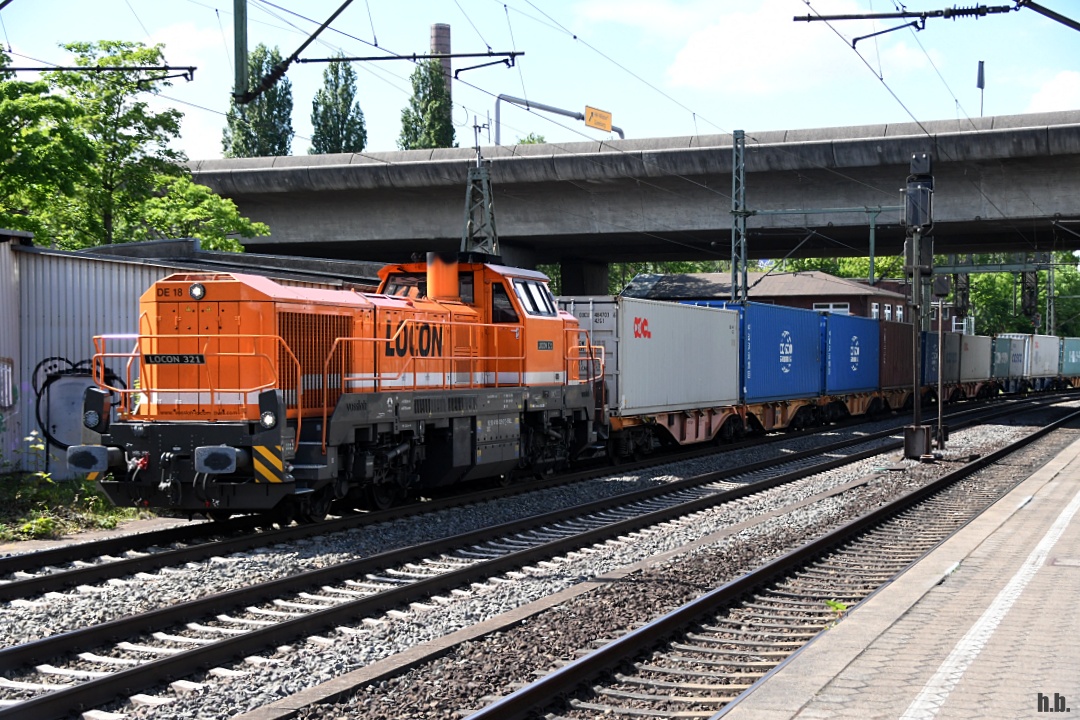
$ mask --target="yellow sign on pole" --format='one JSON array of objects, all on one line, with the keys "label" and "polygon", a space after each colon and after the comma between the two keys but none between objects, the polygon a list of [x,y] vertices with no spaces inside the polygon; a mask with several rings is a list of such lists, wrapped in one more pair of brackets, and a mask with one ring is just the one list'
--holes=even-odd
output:
[{"label": "yellow sign on pole", "polygon": [[612,113],[586,106],[585,117],[585,125],[608,132],[612,131]]}]

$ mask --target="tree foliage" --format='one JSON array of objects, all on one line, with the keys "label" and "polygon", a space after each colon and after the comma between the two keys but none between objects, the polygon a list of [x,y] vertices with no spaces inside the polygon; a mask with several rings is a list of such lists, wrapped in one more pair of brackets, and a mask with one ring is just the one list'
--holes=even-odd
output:
[{"label": "tree foliage", "polygon": [[17,82],[0,74],[0,183],[0,225],[34,232],[36,242],[71,249],[115,242],[167,237],[198,237],[210,249],[242,249],[232,236],[248,237],[269,232],[267,226],[240,217],[234,204],[191,182],[184,156],[169,145],[179,135],[179,111],[151,112],[143,95],[168,85],[160,71],[92,71],[93,66],[129,67],[162,64],[162,46],[149,48],[137,43],[104,41],[67,45],[85,71],[53,71],[36,83]]},{"label": "tree foliage", "polygon": [[[82,111],[77,104],[63,97],[51,94],[47,82],[19,82],[7,75],[0,75],[0,171],[0,227],[44,234],[41,218],[34,210],[56,199],[71,197],[76,191],[76,180],[89,172],[94,155],[92,145],[75,124]],[[0,68],[8,64],[7,56],[0,52]]]},{"label": "tree foliage", "polygon": [[[1032,317],[1025,316],[1020,307],[1020,281],[1018,275],[1009,272],[971,273],[969,288],[970,315],[975,317],[975,334],[992,335],[1003,332],[1046,333],[1051,332],[1046,323],[1046,300],[1048,285],[1048,269],[1038,271],[1038,292],[1037,301],[1040,323],[1037,327]],[[1071,296],[1080,296],[1080,274],[1077,267],[1077,258],[1069,252],[1059,252],[1052,255],[1055,268],[1055,323],[1053,334],[1065,336],[1080,336],[1080,299]],[[869,258],[812,258],[785,261],[780,267],[786,271],[819,270],[841,277],[864,279],[868,277]],[[898,256],[880,256],[875,258],[875,278],[885,278],[903,277],[903,260]],[[974,254],[971,259],[974,265],[1002,265],[1016,263],[1016,258],[1010,253]],[[948,259],[938,256],[934,264],[943,264]],[[950,294],[944,301],[951,304],[954,299]]]},{"label": "tree foliage", "polygon": [[349,62],[333,62],[323,71],[323,87],[318,90],[312,102],[311,120],[313,127],[312,143],[309,154],[346,153],[361,153],[366,146],[367,136],[364,115],[356,99],[356,74]]},{"label": "tree foliage", "polygon": [[132,239],[137,240],[167,238],[198,238],[203,249],[214,250],[242,251],[242,246],[231,234],[247,238],[269,234],[268,226],[242,217],[233,201],[216,195],[208,187],[194,183],[186,174],[178,177],[160,175],[156,182],[156,195],[143,204],[143,223]]},{"label": "tree foliage", "polygon": [[[179,135],[181,113],[174,109],[153,113],[143,98],[145,90],[166,87],[171,83],[161,78],[165,72],[133,70],[129,72],[56,71],[45,74],[51,85],[64,93],[83,110],[75,123],[93,147],[95,157],[86,174],[78,178],[79,192],[74,202],[65,202],[56,208],[58,214],[50,222],[52,234],[77,247],[111,243],[127,234],[127,228],[139,224],[141,204],[153,195],[157,175],[177,176],[183,172],[178,163],[186,158],[168,144]],[[97,43],[71,43],[63,47],[75,54],[75,64],[82,67],[163,65],[162,46],[147,47],[140,44],[120,41],[101,41]]]},{"label": "tree foliage", "polygon": [[[289,155],[294,132],[291,121],[293,106],[291,82],[284,76],[252,102],[242,105],[232,102],[227,115],[227,124],[223,132],[223,150],[225,157],[264,157]],[[277,47],[271,50],[260,43],[249,55],[248,66],[248,88],[253,89],[258,87],[262,79],[276,65],[283,60]]]},{"label": "tree foliage", "polygon": [[543,144],[547,142],[543,135],[531,132],[526,135],[525,137],[519,138],[517,144]]},{"label": "tree foliage", "polygon": [[413,93],[408,106],[402,110],[402,129],[397,143],[400,149],[441,148],[454,147],[455,133],[452,120],[452,106],[449,92],[441,64],[435,60],[419,62],[411,77]]}]

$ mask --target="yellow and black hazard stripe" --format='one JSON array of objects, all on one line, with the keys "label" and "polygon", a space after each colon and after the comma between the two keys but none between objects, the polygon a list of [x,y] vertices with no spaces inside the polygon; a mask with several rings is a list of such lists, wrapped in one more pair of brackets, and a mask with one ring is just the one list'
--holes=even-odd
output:
[{"label": "yellow and black hazard stripe", "polygon": [[102,473],[98,471],[92,471],[87,474],[87,480],[92,482],[98,480],[102,475]]},{"label": "yellow and black hazard stripe", "polygon": [[283,482],[284,468],[281,445],[273,446],[252,446],[252,453],[253,466],[255,471],[255,482],[262,482],[279,483]]}]

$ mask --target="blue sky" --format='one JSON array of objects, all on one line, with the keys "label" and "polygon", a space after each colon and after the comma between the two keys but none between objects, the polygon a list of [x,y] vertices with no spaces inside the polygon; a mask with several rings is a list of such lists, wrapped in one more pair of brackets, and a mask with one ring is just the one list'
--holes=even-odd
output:
[{"label": "blue sky", "polygon": [[[458,143],[473,145],[473,117],[484,123],[494,119],[495,97],[502,93],[582,113],[587,104],[610,112],[628,138],[853,125],[979,117],[981,96],[975,82],[978,60],[986,61],[985,115],[995,115],[1080,108],[1080,33],[1026,9],[977,19],[930,19],[922,33],[904,29],[851,45],[850,38],[899,25],[899,21],[808,23],[791,21],[795,15],[891,11],[898,4],[887,0],[356,0],[302,57],[379,55],[384,48],[399,54],[427,53],[431,23],[450,23],[454,52],[524,51],[515,68],[497,66],[464,72],[453,87]],[[197,65],[194,82],[178,81],[153,102],[178,108],[186,114],[179,146],[192,160],[221,157],[221,134],[232,85],[232,1],[218,0],[14,0],[0,12],[3,46],[12,48],[14,65],[71,62],[58,45],[75,40],[119,39],[163,44],[170,65]],[[370,152],[394,150],[410,88],[411,62],[357,63],[358,97],[366,117]],[[262,42],[290,55],[316,26],[288,11],[322,22],[342,3],[336,0],[249,0],[249,48]],[[502,104],[502,142],[507,145],[533,131],[553,143],[612,137],[570,119]],[[311,99],[321,83],[322,65],[297,63],[289,71],[294,101],[294,154],[307,153]],[[1080,3],[1044,0],[1043,5],[1080,20]],[[907,1],[908,11],[952,7],[943,0]],[[455,69],[474,63],[460,59]]]}]

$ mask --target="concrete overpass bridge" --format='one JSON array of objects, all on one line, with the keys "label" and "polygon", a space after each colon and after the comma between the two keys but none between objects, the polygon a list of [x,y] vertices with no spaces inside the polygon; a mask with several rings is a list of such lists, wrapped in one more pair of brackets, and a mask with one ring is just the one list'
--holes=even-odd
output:
[{"label": "concrete overpass bridge", "polygon": [[[1080,112],[1076,111],[931,122],[746,133],[747,204],[751,210],[872,208],[899,205],[912,152],[931,152],[935,168],[935,249],[938,254],[977,252],[1035,252],[1080,248]],[[566,291],[598,291],[607,263],[633,260],[730,259],[731,135],[712,135],[578,143],[484,147],[484,157],[490,160],[498,230],[504,258],[511,263],[561,262]],[[467,167],[475,161],[471,148],[377,153],[213,160],[192,163],[195,180],[234,200],[243,214],[269,224],[273,235],[246,243],[256,252],[391,261],[429,250],[456,250],[462,234]],[[753,259],[782,258],[798,246],[797,257],[867,256],[872,212],[836,212],[758,215],[748,219],[748,253]],[[905,234],[896,211],[876,214],[876,255],[899,254]]]}]

